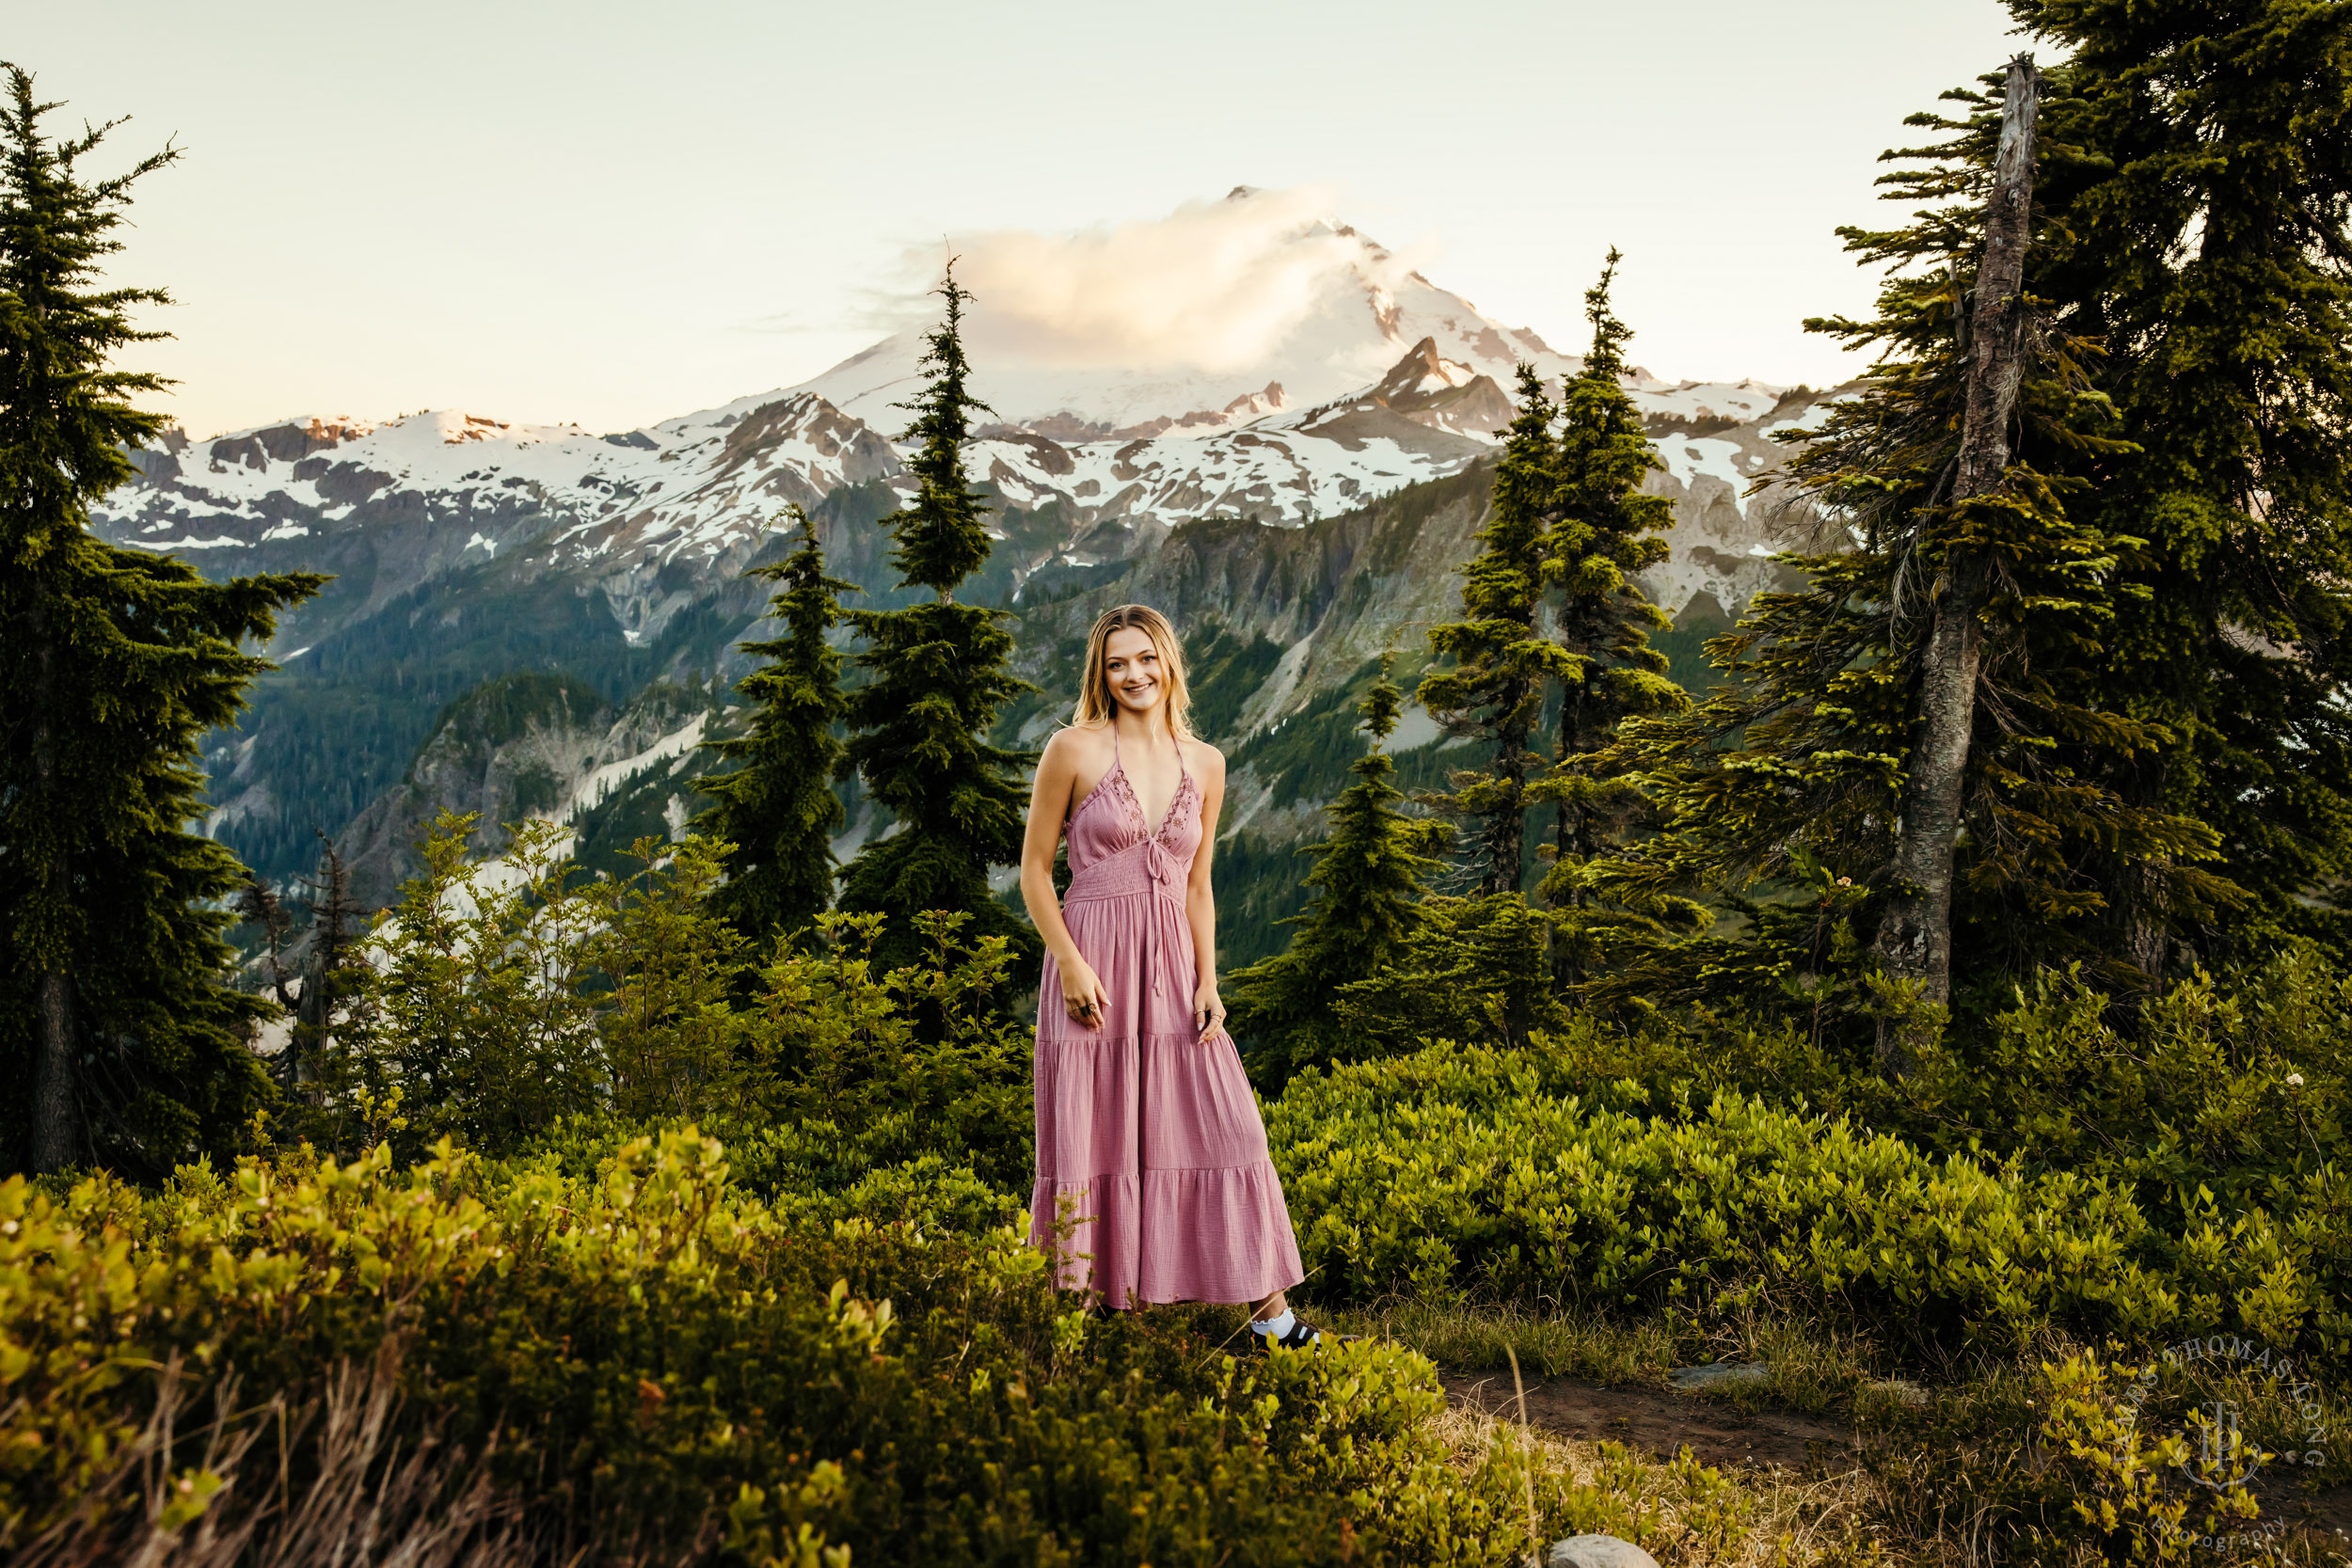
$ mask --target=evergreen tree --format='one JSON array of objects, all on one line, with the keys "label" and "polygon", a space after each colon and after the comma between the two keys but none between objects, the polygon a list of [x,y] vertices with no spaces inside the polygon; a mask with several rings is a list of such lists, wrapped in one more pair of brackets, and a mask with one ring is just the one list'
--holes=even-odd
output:
[{"label": "evergreen tree", "polygon": [[2076,762],[2137,809],[2190,816],[2220,835],[2219,871],[2253,901],[2223,922],[2175,857],[2106,848],[2096,865],[2116,950],[2147,974],[2296,929],[2319,929],[2344,943],[2340,890],[2352,867],[2352,720],[2339,696],[2352,672],[2352,250],[2344,229],[2352,183],[2352,6],[2315,0],[2010,0],[2017,22],[2067,53],[2044,112],[2045,137],[2071,152],[2043,174],[2045,292],[2069,331],[2105,343],[2100,387],[2113,397],[2123,449],[2104,460],[2085,513],[2106,530],[2145,539],[2124,564],[2094,687],[2140,724],[2151,745]]},{"label": "evergreen tree", "polygon": [[827,576],[815,524],[794,505],[800,546],[787,559],[750,570],[778,586],[770,607],[785,634],[777,640],[740,645],[764,662],[737,688],[755,706],[750,729],[743,736],[705,743],[737,768],[701,780],[698,787],[716,800],[693,824],[697,834],[734,846],[727,857],[727,879],[714,895],[714,910],[759,950],[779,932],[798,932],[831,903],[836,865],[830,844],[845,818],[834,784],[845,766],[846,747],[834,732],[847,706],[839,684],[841,655],[826,640],[842,614],[836,596],[856,587]]},{"label": "evergreen tree", "polygon": [[1018,863],[1025,830],[1025,792],[1022,771],[1035,763],[1037,753],[996,747],[987,736],[1008,699],[1034,688],[1009,672],[1009,611],[956,603],[952,591],[987,560],[992,542],[981,522],[984,506],[964,474],[962,453],[973,413],[991,411],[969,393],[960,321],[969,294],[954,282],[951,265],[939,291],[946,305],[940,327],[927,335],[929,385],[907,407],[916,416],[906,437],[920,444],[907,467],[919,487],[911,504],[882,521],[897,540],[891,555],[904,588],[930,591],[933,597],[898,610],[850,611],[848,618],[866,643],[855,661],[870,679],[848,696],[849,760],[859,769],[870,797],[896,816],[896,830],[866,842],[844,871],[839,910],[893,916],[874,953],[883,970],[921,961],[925,947],[909,916],[934,910],[964,913],[966,941],[1003,935],[1025,961],[1042,957],[1038,935],[990,893],[988,867]]},{"label": "evergreen tree", "polygon": [[[1691,712],[1627,724],[1666,812],[1669,833],[1618,871],[1631,884],[1662,890],[1683,877],[1732,890],[1760,879],[1855,883],[1883,900],[1933,620],[1928,595],[1951,554],[1965,549],[1983,564],[1982,647],[1962,801],[1952,968],[1992,992],[2035,965],[2099,955],[2104,897],[2094,871],[2099,854],[2169,863],[2175,897],[2210,904],[2229,891],[2198,866],[2213,841],[2195,821],[2134,804],[2099,780],[2097,764],[2123,765],[2163,738],[2095,678],[2120,598],[2117,576],[2140,541],[2099,527],[2067,503],[2123,451],[2108,404],[2090,379],[2097,346],[2071,333],[2039,294],[2044,250],[2029,251],[2026,294],[2041,321],[2020,381],[2007,483],[1999,492],[1949,505],[1966,379],[1958,303],[1971,296],[1998,135],[1999,94],[1966,92],[1967,119],[1914,117],[1947,139],[1900,155],[1924,164],[1887,179],[1917,215],[1902,230],[1843,230],[1849,249],[1889,271],[1874,318],[1807,323],[1879,354],[1867,383],[1802,440],[1788,475],[1817,507],[1834,547],[1779,557],[1811,579],[1802,591],[1759,594],[1738,630],[1708,648],[1726,683]],[[1690,981],[1740,969],[1702,950]]]},{"label": "evergreen tree", "polygon": [[405,1127],[395,1147],[402,1160],[420,1158],[442,1135],[493,1157],[511,1154],[559,1120],[610,1104],[613,1062],[596,1030],[598,1006],[627,999],[624,977],[597,968],[601,947],[636,879],[585,880],[564,852],[570,841],[565,830],[542,818],[514,823],[495,859],[468,859],[476,817],[444,811],[421,847],[423,872],[405,885],[390,922],[377,925],[372,944],[380,971],[371,1001],[369,1039],[352,1034],[358,1089],[400,1093]]},{"label": "evergreen tree", "polygon": [[1298,927],[1286,952],[1229,975],[1224,987],[1232,1029],[1247,1041],[1260,1085],[1270,1090],[1306,1068],[1357,1057],[1337,1008],[1341,987],[1375,976],[1401,956],[1408,939],[1423,921],[1423,878],[1439,864],[1430,854],[1450,835],[1446,823],[1406,816],[1395,808],[1404,795],[1391,781],[1395,764],[1382,748],[1399,718],[1404,694],[1388,676],[1394,656],[1384,656],[1379,677],[1361,707],[1372,749],[1351,767],[1358,779],[1326,810],[1333,828],[1327,840],[1304,850],[1316,860],[1305,881],[1316,893],[1309,910],[1284,923]]},{"label": "evergreen tree", "polygon": [[134,309],[168,302],[163,290],[104,287],[99,277],[135,182],[173,160],[169,149],[110,179],[85,180],[78,166],[113,126],[50,140],[28,73],[7,65],[8,101],[0,113],[0,1073],[31,1092],[7,1098],[1,1131],[17,1163],[43,1171],[89,1161],[152,1177],[207,1149],[224,1156],[271,1087],[245,1037],[270,1005],[225,984],[231,955],[221,935],[245,875],[227,849],[186,830],[203,802],[197,747],[204,733],[234,721],[246,686],[270,664],[239,652],[243,640],[267,641],[278,610],[310,595],[323,579],[308,573],[207,584],[179,560],[109,546],[87,531],[88,504],[133,475],[125,451],[155,436],[163,421],[128,400],[166,385],[157,376],[110,368],[118,350],[163,336],[133,326]]},{"label": "evergreen tree", "polygon": [[1449,734],[1491,748],[1486,768],[1454,772],[1452,794],[1438,798],[1446,810],[1473,823],[1470,845],[1481,896],[1519,891],[1524,852],[1527,778],[1543,761],[1528,745],[1542,708],[1547,681],[1572,675],[1576,666],[1535,631],[1537,606],[1546,592],[1549,546],[1546,509],[1552,503],[1558,453],[1551,427],[1557,412],[1533,366],[1518,366],[1518,407],[1498,465],[1487,520],[1474,536],[1485,548],[1463,567],[1462,619],[1429,628],[1431,649],[1452,664],[1425,674],[1416,695]]},{"label": "evergreen tree", "polygon": [[1551,979],[1552,917],[1515,892],[1481,897],[1432,896],[1422,908],[1422,918],[1406,936],[1395,958],[1368,978],[1343,984],[1334,1001],[1340,1037],[1346,1041],[1346,1060],[1411,1053],[1434,1040],[1486,1044],[1515,1050],[1528,1048],[1539,1031],[1559,1032],[1573,1021],[1565,998]]},{"label": "evergreen tree", "polygon": [[1557,804],[1555,842],[1539,896],[1566,917],[1554,922],[1554,982],[1572,983],[1616,939],[1656,940],[1665,922],[1686,926],[1697,918],[1697,906],[1594,868],[1647,809],[1636,774],[1613,749],[1624,720],[1682,711],[1689,699],[1666,675],[1667,658],[1648,644],[1649,634],[1672,623],[1633,581],[1632,575],[1667,559],[1673,500],[1640,489],[1648,471],[1663,467],[1622,384],[1630,332],[1611,309],[1610,293],[1620,254],[1613,246],[1584,304],[1595,335],[1583,366],[1565,385],[1549,538],[1550,574],[1561,587],[1554,646],[1563,691],[1556,755],[1549,772],[1526,792],[1531,800]]},{"label": "evergreen tree", "polygon": [[[2010,60],[1973,293],[1959,299],[1973,341],[1963,353],[1959,443],[1944,490],[1944,502],[1961,528],[1941,552],[1921,612],[1930,626],[1919,658],[1919,682],[1909,730],[1904,775],[1875,949],[1884,977],[1931,1006],[1949,1002],[1953,885],[1984,642],[1982,618],[1993,564],[1963,518],[2010,487],[2010,434],[2032,309],[2024,295],[2024,262],[2030,237],[2041,80],[2029,55]],[[1882,1024],[1881,1054],[1909,1048],[1888,1032],[1898,1026],[1891,1018]]]},{"label": "evergreen tree", "polygon": [[[268,988],[271,998],[283,1010],[292,1011],[299,991],[296,972],[287,960],[288,939],[292,931],[293,918],[276,890],[246,867],[243,883],[232,905],[240,923],[261,927],[263,948],[250,963]],[[276,1065],[282,1084],[293,1061],[291,1053]]]},{"label": "evergreen tree", "polygon": [[250,961],[288,1021],[284,1048],[267,1063],[280,1095],[275,1135],[282,1146],[303,1141],[340,1159],[361,1154],[371,1096],[381,1101],[391,1087],[377,1055],[373,1018],[376,973],[367,954],[366,912],[352,895],[349,869],[331,839],[320,832],[321,858],[312,875],[302,879],[308,922],[300,936],[290,942],[293,913],[274,889],[251,874],[234,907],[244,922],[260,927],[266,950]]}]

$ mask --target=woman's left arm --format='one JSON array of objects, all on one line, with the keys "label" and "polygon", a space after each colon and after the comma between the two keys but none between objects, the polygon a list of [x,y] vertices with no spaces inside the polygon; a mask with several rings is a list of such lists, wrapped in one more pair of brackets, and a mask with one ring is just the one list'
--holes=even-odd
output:
[{"label": "woman's left arm", "polygon": [[1225,783],[1226,764],[1221,752],[1204,742],[1197,742],[1204,762],[1198,771],[1201,781],[1200,840],[1191,863],[1186,891],[1186,914],[1193,939],[1196,967],[1196,987],[1193,1014],[1196,1029],[1203,1039],[1221,1031],[1227,1010],[1218,995],[1216,957],[1216,912],[1211,865]]}]

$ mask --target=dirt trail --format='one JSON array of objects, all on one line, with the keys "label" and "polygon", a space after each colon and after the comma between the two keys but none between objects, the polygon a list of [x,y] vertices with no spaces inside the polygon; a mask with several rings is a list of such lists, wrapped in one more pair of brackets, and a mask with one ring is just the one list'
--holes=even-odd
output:
[{"label": "dirt trail", "polygon": [[[1842,1421],[1766,1408],[1749,1414],[1731,1403],[1654,1389],[1606,1386],[1567,1377],[1526,1379],[1526,1414],[1530,1424],[1554,1435],[1589,1441],[1610,1439],[1666,1459],[1687,1445],[1699,1461],[1718,1468],[1783,1466],[1804,1475],[1846,1468],[1857,1462],[1855,1433]],[[2339,1485],[2306,1494],[2282,1473],[2276,1481],[2266,1475],[2253,1488],[2267,1516],[2339,1537],[2352,1537],[2352,1487]],[[1441,1381],[1454,1401],[1514,1420],[1518,1407],[1510,1371],[1441,1372]]]},{"label": "dirt trail", "polygon": [[[1779,1465],[1802,1472],[1827,1466],[1844,1468],[1855,1439],[1851,1429],[1833,1420],[1768,1409],[1749,1414],[1729,1403],[1650,1389],[1602,1386],[1574,1378],[1527,1378],[1525,1412],[1531,1424],[1557,1435],[1591,1441],[1609,1439],[1666,1458],[1687,1444],[1698,1460],[1713,1466]],[[1517,1418],[1518,1407],[1512,1375],[1508,1372],[1444,1373],[1440,1379],[1455,1400],[1495,1415]]]}]

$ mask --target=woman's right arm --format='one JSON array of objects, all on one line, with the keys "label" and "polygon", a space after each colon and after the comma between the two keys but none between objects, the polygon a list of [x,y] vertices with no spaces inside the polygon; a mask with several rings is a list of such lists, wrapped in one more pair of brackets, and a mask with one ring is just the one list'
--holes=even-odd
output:
[{"label": "woman's right arm", "polygon": [[[1098,1027],[1106,1000],[1098,977],[1078,951],[1065,923],[1053,883],[1053,864],[1074,793],[1080,742],[1066,729],[1050,737],[1041,757],[1026,819],[1021,868],[1021,885],[1025,905],[1059,970],[1065,1010],[1075,1022]],[[1090,1010],[1075,1005],[1083,1001],[1096,1003]]]}]

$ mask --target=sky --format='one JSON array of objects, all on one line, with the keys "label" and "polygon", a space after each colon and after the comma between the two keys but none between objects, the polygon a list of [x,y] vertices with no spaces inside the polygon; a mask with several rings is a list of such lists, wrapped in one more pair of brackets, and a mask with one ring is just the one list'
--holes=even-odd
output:
[{"label": "sky", "polygon": [[[62,108],[52,130],[128,115],[89,166],[105,172],[169,140],[183,157],[140,184],[114,281],[166,286],[176,301],[147,321],[176,335],[126,359],[181,381],[163,406],[198,437],[311,413],[377,419],[430,407],[619,431],[809,378],[908,320],[946,249],[978,243],[1056,277],[1056,258],[1201,231],[1172,218],[1248,183],[1350,222],[1492,317],[1577,351],[1582,294],[1613,243],[1625,252],[1615,296],[1637,362],[1666,378],[1832,383],[1859,369],[1802,320],[1867,308],[1873,282],[1840,251],[1837,225],[1883,221],[1872,184],[1904,119],[2019,49],[1995,0],[1603,0],[1192,4],[851,4],[482,0],[294,8],[238,1],[80,0],[13,14],[0,45]],[[1104,330],[1104,300],[1071,301],[1071,334]]]}]

